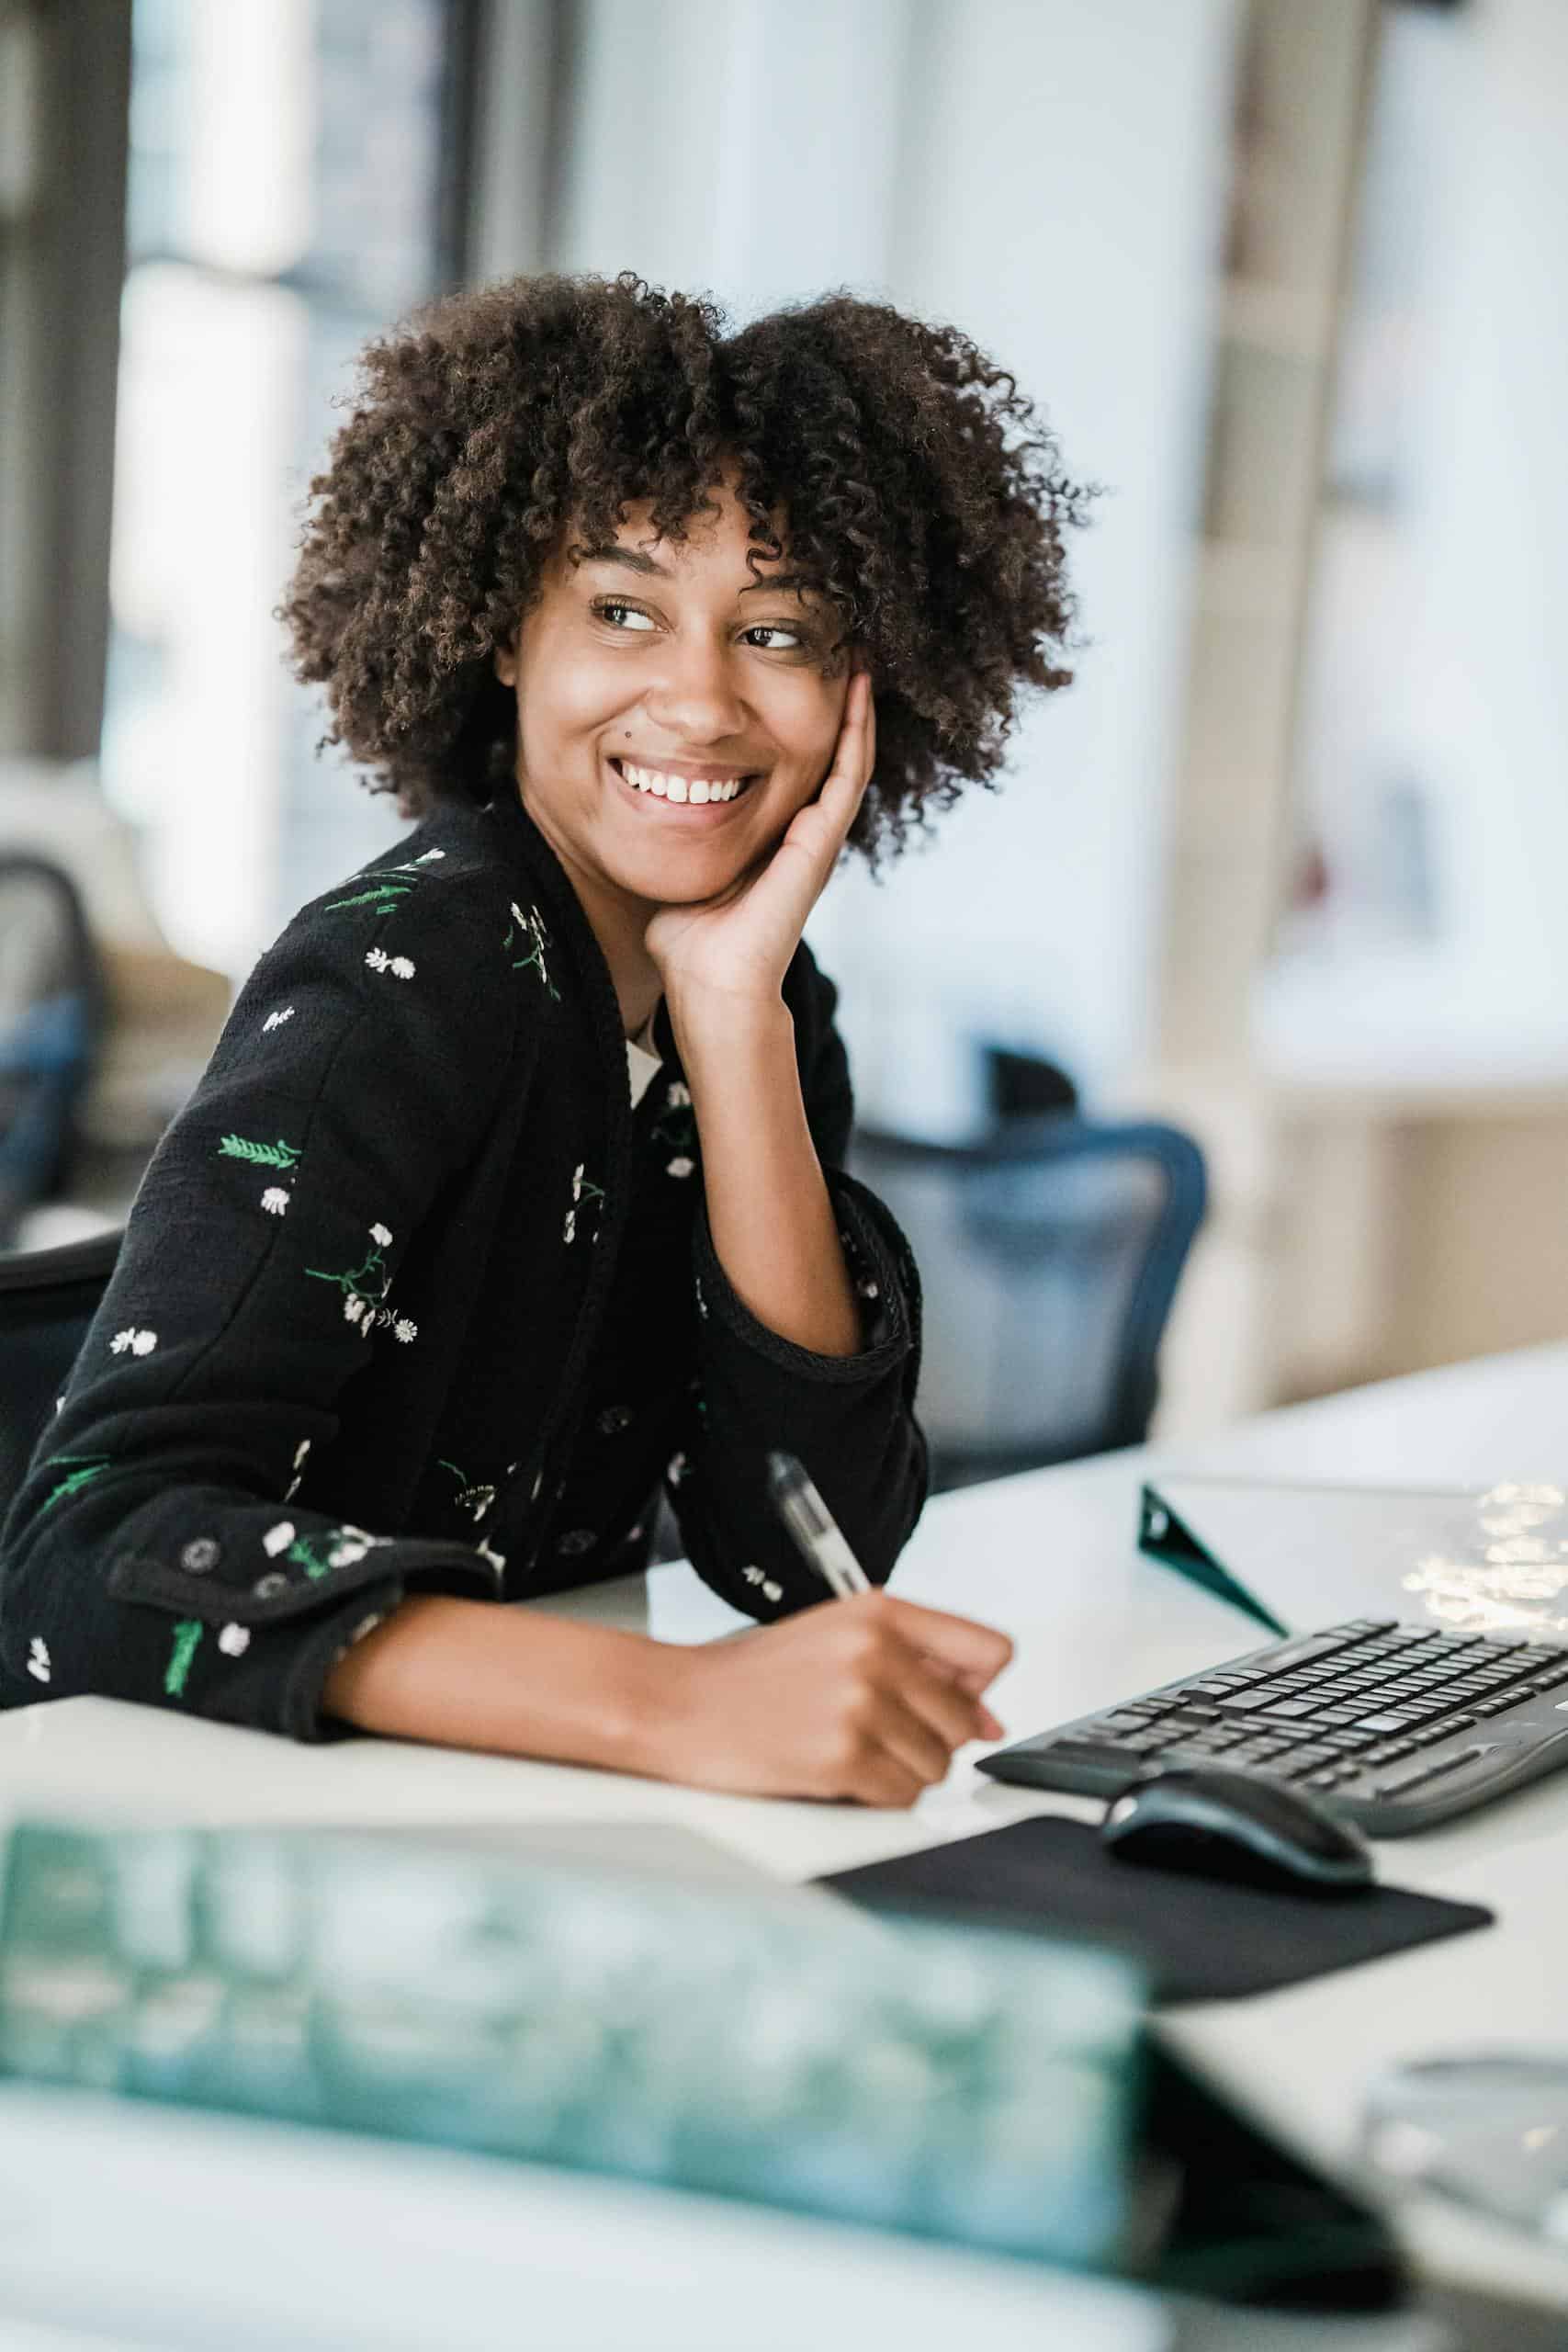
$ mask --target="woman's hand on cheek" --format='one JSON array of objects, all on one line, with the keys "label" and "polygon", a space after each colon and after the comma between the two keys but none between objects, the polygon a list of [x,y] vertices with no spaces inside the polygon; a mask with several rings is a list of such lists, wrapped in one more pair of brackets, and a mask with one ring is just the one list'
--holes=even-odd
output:
[{"label": "woman's hand on cheek", "polygon": [[874,715],[868,672],[862,669],[852,677],[832,763],[816,797],[796,812],[780,841],[720,895],[696,904],[662,908],[648,925],[644,944],[662,976],[671,1003],[727,1000],[775,1004],[807,920],[832,872],[874,768]]}]

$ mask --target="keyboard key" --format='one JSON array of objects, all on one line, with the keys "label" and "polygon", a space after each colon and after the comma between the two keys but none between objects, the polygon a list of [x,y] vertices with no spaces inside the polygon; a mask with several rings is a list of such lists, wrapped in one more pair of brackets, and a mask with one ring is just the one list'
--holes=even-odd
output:
[{"label": "keyboard key", "polygon": [[1376,1792],[1382,1798],[1397,1796],[1456,1769],[1483,1759],[1487,1751],[1478,1746],[1464,1749],[1452,1757],[1426,1760],[1417,1767],[1382,1781]]},{"label": "keyboard key", "polygon": [[1403,1729],[1404,1720],[1402,1714],[1391,1713],[1371,1713],[1359,1717],[1359,1728],[1373,1734],[1385,1733],[1397,1733]]}]

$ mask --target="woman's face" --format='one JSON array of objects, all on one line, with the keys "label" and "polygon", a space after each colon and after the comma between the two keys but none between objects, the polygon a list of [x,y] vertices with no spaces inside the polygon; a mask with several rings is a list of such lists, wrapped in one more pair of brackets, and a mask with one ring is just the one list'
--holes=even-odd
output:
[{"label": "woman's face", "polygon": [[525,807],[575,877],[601,894],[656,906],[698,902],[720,892],[782,837],[795,811],[815,796],[831,763],[848,689],[850,664],[833,650],[842,632],[828,605],[783,584],[788,563],[758,557],[758,578],[747,567],[749,520],[734,495],[732,473],[720,492],[721,514],[697,517],[679,547],[651,537],[647,503],[632,506],[615,538],[574,566],[558,551],[513,648],[496,650],[495,673],[517,693],[519,785]]}]

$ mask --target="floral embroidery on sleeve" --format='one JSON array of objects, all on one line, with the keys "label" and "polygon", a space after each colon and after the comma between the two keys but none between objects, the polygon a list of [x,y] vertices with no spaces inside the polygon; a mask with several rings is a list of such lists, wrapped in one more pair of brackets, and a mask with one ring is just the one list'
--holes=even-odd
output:
[{"label": "floral embroidery on sleeve", "polygon": [[157,1345],[157,1334],[151,1329],[129,1327],[115,1334],[110,1342],[111,1351],[118,1355],[130,1351],[140,1357],[152,1352]]},{"label": "floral embroidery on sleeve", "polygon": [[51,1678],[51,1660],[47,1645],[41,1637],[35,1636],[31,1639],[26,1670],[36,1679],[46,1684]]},{"label": "floral embroidery on sleeve", "polygon": [[388,973],[398,978],[406,980],[415,976],[416,967],[408,957],[401,956],[391,956],[381,947],[373,947],[366,953],[364,960],[367,967],[379,974]]},{"label": "floral embroidery on sleeve", "polygon": [[[563,1239],[569,1246],[575,1240],[578,1206],[585,1201],[602,1202],[604,1196],[603,1188],[585,1180],[585,1163],[578,1163],[573,1173],[571,1194],[572,1204],[566,1212],[563,1223]],[[598,1231],[595,1223],[594,1237]]]},{"label": "floral embroidery on sleeve", "polygon": [[290,1004],[284,1008],[275,1011],[267,1016],[263,1024],[264,1034],[271,1032],[280,1027],[295,1015],[295,1007]]},{"label": "floral embroidery on sleeve", "polygon": [[164,1679],[164,1690],[168,1697],[177,1698],[184,1696],[191,1665],[202,1638],[204,1628],[200,1620],[183,1620],[175,1623],[170,1657]]},{"label": "floral embroidery on sleeve", "polygon": [[513,958],[513,970],[535,969],[552,1001],[560,1002],[559,992],[550,978],[546,951],[552,944],[549,933],[536,909],[531,907],[525,911],[513,900],[509,907],[513,922],[502,944],[504,951],[510,952],[514,944],[521,944],[521,934],[525,934],[532,942],[528,955]]},{"label": "floral embroidery on sleeve", "polygon": [[677,1080],[668,1088],[664,1111],[651,1131],[653,1139],[675,1155],[666,1161],[666,1173],[680,1180],[691,1176],[696,1164],[697,1129],[689,1087]]},{"label": "floral embroidery on sleeve", "polygon": [[252,1164],[289,1171],[298,1166],[302,1155],[301,1150],[281,1138],[269,1144],[231,1134],[222,1137],[218,1147],[218,1155],[240,1159]]},{"label": "floral embroidery on sleeve", "polygon": [[489,1512],[495,1501],[496,1490],[494,1485],[471,1482],[457,1464],[444,1458],[438,1458],[439,1465],[451,1473],[457,1482],[457,1491],[454,1498],[457,1508],[470,1511],[476,1523]]},{"label": "floral embroidery on sleeve", "polygon": [[283,1498],[286,1502],[292,1498],[302,1482],[303,1466],[311,1448],[311,1439],[306,1438],[301,1441],[294,1454],[292,1467],[294,1475]]},{"label": "floral embroidery on sleeve", "polygon": [[375,1328],[390,1328],[399,1342],[409,1344],[417,1337],[417,1324],[409,1317],[397,1316],[385,1303],[392,1279],[383,1254],[393,1239],[390,1231],[378,1222],[368,1229],[372,1245],[360,1267],[338,1272],[306,1268],[307,1276],[336,1284],[343,1292],[343,1316],[367,1339]]},{"label": "floral embroidery on sleeve", "polygon": [[97,1477],[108,1466],[109,1457],[106,1455],[87,1457],[62,1454],[54,1457],[51,1466],[58,1467],[72,1464],[65,1476],[54,1486],[41,1506],[41,1510],[47,1510],[57,1502],[68,1498]]}]

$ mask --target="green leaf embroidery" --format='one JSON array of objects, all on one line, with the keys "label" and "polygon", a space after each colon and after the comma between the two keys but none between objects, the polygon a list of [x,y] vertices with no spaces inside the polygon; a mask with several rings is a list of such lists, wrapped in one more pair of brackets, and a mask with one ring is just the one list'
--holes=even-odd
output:
[{"label": "green leaf embroidery", "polygon": [[[285,1557],[304,1568],[307,1578],[311,1581],[320,1580],[330,1572],[331,1561],[319,1555],[313,1547],[313,1538],[300,1537],[288,1546]],[[315,1540],[329,1543],[334,1540],[330,1534]]]},{"label": "green leaf embroidery", "polygon": [[83,1457],[61,1455],[54,1458],[59,1465],[73,1463],[79,1464],[54,1487],[45,1499],[41,1510],[47,1510],[56,1502],[72,1495],[100,1475],[109,1465],[109,1457]]},{"label": "green leaf embroidery", "polygon": [[170,1659],[164,1674],[164,1688],[166,1695],[175,1698],[183,1697],[191,1664],[202,1637],[204,1627],[199,1620],[186,1620],[176,1623]]},{"label": "green leaf embroidery", "polygon": [[219,1155],[232,1157],[251,1163],[287,1170],[295,1168],[301,1157],[301,1150],[281,1139],[272,1144],[259,1143],[231,1133],[222,1138],[219,1147]]},{"label": "green leaf embroidery", "polygon": [[362,1266],[350,1272],[333,1273],[313,1269],[304,1270],[310,1278],[320,1279],[339,1286],[346,1295],[357,1292],[364,1295],[368,1283],[379,1281],[379,1289],[372,1295],[384,1300],[390,1286],[390,1276],[387,1269],[384,1255],[379,1246],[371,1246]]},{"label": "green leaf embroidery", "polygon": [[372,905],[380,913],[390,912],[414,888],[418,876],[412,876],[406,878],[388,879],[364,891],[329,904],[325,910],[333,911]]}]

